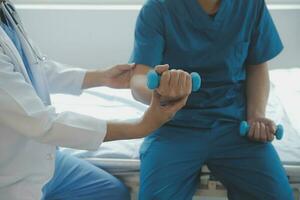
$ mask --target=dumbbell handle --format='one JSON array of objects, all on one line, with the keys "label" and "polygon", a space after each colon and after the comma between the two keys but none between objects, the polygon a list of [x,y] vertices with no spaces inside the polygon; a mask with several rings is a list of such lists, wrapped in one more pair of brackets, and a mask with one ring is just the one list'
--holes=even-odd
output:
[{"label": "dumbbell handle", "polygon": [[[247,136],[250,129],[250,128],[249,124],[245,121],[243,121],[242,123],[241,121],[240,128],[240,135],[244,137],[245,136]],[[284,133],[284,129],[282,125],[277,125],[275,135],[277,140],[281,140],[283,137]]]},{"label": "dumbbell handle", "polygon": [[[147,85],[149,89],[153,90],[159,87],[160,81],[160,75],[158,74],[154,71],[150,71],[147,75]],[[191,72],[192,82],[192,91],[195,92],[199,90],[201,86],[201,78],[199,74],[195,72],[193,72],[192,74]]]}]

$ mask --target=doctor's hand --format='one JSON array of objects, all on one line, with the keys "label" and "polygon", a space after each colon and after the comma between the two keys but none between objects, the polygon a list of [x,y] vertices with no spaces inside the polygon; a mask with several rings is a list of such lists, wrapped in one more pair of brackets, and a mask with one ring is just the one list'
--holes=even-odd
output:
[{"label": "doctor's hand", "polygon": [[83,84],[82,88],[85,89],[94,87],[105,86],[118,89],[129,88],[131,78],[133,74],[133,71],[135,67],[135,64],[121,64],[123,65],[118,65],[102,70],[91,70],[87,72],[83,82]]},{"label": "doctor's hand", "polygon": [[270,142],[274,140],[274,136],[276,131],[276,127],[275,123],[272,120],[262,117],[258,118],[256,118],[248,120],[249,126],[250,124],[250,129],[248,135],[249,139],[259,142]]},{"label": "doctor's hand", "polygon": [[191,94],[192,88],[192,79],[190,74],[182,70],[174,70],[176,69],[168,70],[170,65],[158,65],[160,66],[156,66],[155,71],[162,76],[161,77],[159,88],[155,91],[161,96],[160,100],[162,104],[166,104],[170,102],[174,102],[179,101],[186,98]]},{"label": "doctor's hand", "polygon": [[132,77],[135,64],[123,64],[121,65],[117,65],[103,71],[103,75],[104,85],[108,87],[119,89],[124,88],[129,88],[130,84],[131,77]]},{"label": "doctor's hand", "polygon": [[161,97],[156,91],[152,91],[152,98],[151,103],[149,107],[141,118],[133,121],[115,122],[111,121],[107,123],[107,132],[104,141],[110,141],[124,139],[131,139],[142,138],[150,134],[154,131],[159,128],[165,123],[172,119],[172,118],[176,113],[179,110],[186,104],[187,97],[175,102],[170,103],[162,106],[160,102],[161,101]]},{"label": "doctor's hand", "polygon": [[149,133],[155,130],[173,118],[173,117],[176,113],[178,111],[185,106],[187,101],[188,97],[182,98],[180,100],[176,101],[170,102],[164,105],[161,105],[161,95],[159,95],[157,91],[153,91],[151,104],[150,105],[148,109],[145,113],[143,117],[141,122],[146,129]]}]

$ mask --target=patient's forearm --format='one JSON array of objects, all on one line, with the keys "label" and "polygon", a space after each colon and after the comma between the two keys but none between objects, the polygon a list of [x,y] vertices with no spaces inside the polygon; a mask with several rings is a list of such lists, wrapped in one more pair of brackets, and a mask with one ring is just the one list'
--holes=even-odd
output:
[{"label": "patient's forearm", "polygon": [[137,65],[134,71],[134,74],[132,78],[131,79],[130,86],[132,93],[133,97],[138,101],[145,104],[149,105],[151,101],[151,92],[147,87],[147,81],[146,74],[149,72],[150,68],[150,67],[143,65]]},{"label": "patient's forearm", "polygon": [[255,66],[248,66],[247,69],[247,91],[246,89],[247,95],[247,118],[250,119],[258,117],[265,117],[266,106],[267,104],[269,94],[270,86],[269,79],[269,75],[267,63],[265,63]]}]

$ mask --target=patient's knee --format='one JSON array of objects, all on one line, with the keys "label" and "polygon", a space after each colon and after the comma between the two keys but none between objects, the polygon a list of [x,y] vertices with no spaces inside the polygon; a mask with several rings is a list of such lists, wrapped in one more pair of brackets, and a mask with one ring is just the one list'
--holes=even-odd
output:
[{"label": "patient's knee", "polygon": [[288,183],[284,184],[279,184],[276,186],[274,186],[270,192],[271,193],[273,197],[272,196],[272,200],[294,200],[293,194],[293,190],[292,189]]},{"label": "patient's knee", "polygon": [[[281,199],[290,200],[294,200],[293,191],[291,188],[288,188],[284,190],[282,188],[281,191],[280,190],[279,194],[277,194],[276,200],[283,200]],[[275,193],[276,195],[276,192]]]}]

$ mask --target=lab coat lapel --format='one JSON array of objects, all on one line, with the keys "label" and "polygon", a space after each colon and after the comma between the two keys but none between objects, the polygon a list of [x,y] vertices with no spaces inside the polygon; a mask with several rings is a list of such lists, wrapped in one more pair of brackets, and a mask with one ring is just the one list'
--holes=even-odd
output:
[{"label": "lab coat lapel", "polygon": [[9,37],[0,25],[0,33],[1,41],[0,39],[1,44],[5,50],[8,55],[12,58],[13,58],[12,61],[14,65],[16,71],[21,73],[24,77],[26,81],[27,82],[31,84],[33,84],[32,83],[28,75],[27,71],[25,67],[22,59],[18,51],[13,43]]},{"label": "lab coat lapel", "polygon": [[38,95],[43,101],[45,105],[50,105],[51,103],[50,99],[48,86],[47,79],[43,66],[44,61],[37,61],[37,59],[29,44],[24,37],[24,35],[18,30],[17,32],[18,36],[23,48],[24,53],[28,60],[33,76],[34,86]]},{"label": "lab coat lapel", "polygon": [[[21,44],[26,57],[27,57],[33,76],[33,82],[30,83],[35,86],[34,87],[39,97],[41,98],[45,105],[50,105],[51,103],[47,82],[46,77],[42,68],[42,62],[38,62],[36,56],[31,48],[29,42],[31,41],[27,41],[24,35],[19,29],[12,18],[11,17],[6,9],[4,7],[3,11],[4,10],[6,16],[13,26],[16,32]],[[26,69],[22,60],[22,59],[19,54],[18,54],[21,60],[27,76],[28,76]],[[19,24],[20,27],[23,24]],[[18,50],[15,47],[16,51]],[[25,31],[22,27],[21,28]]]}]

